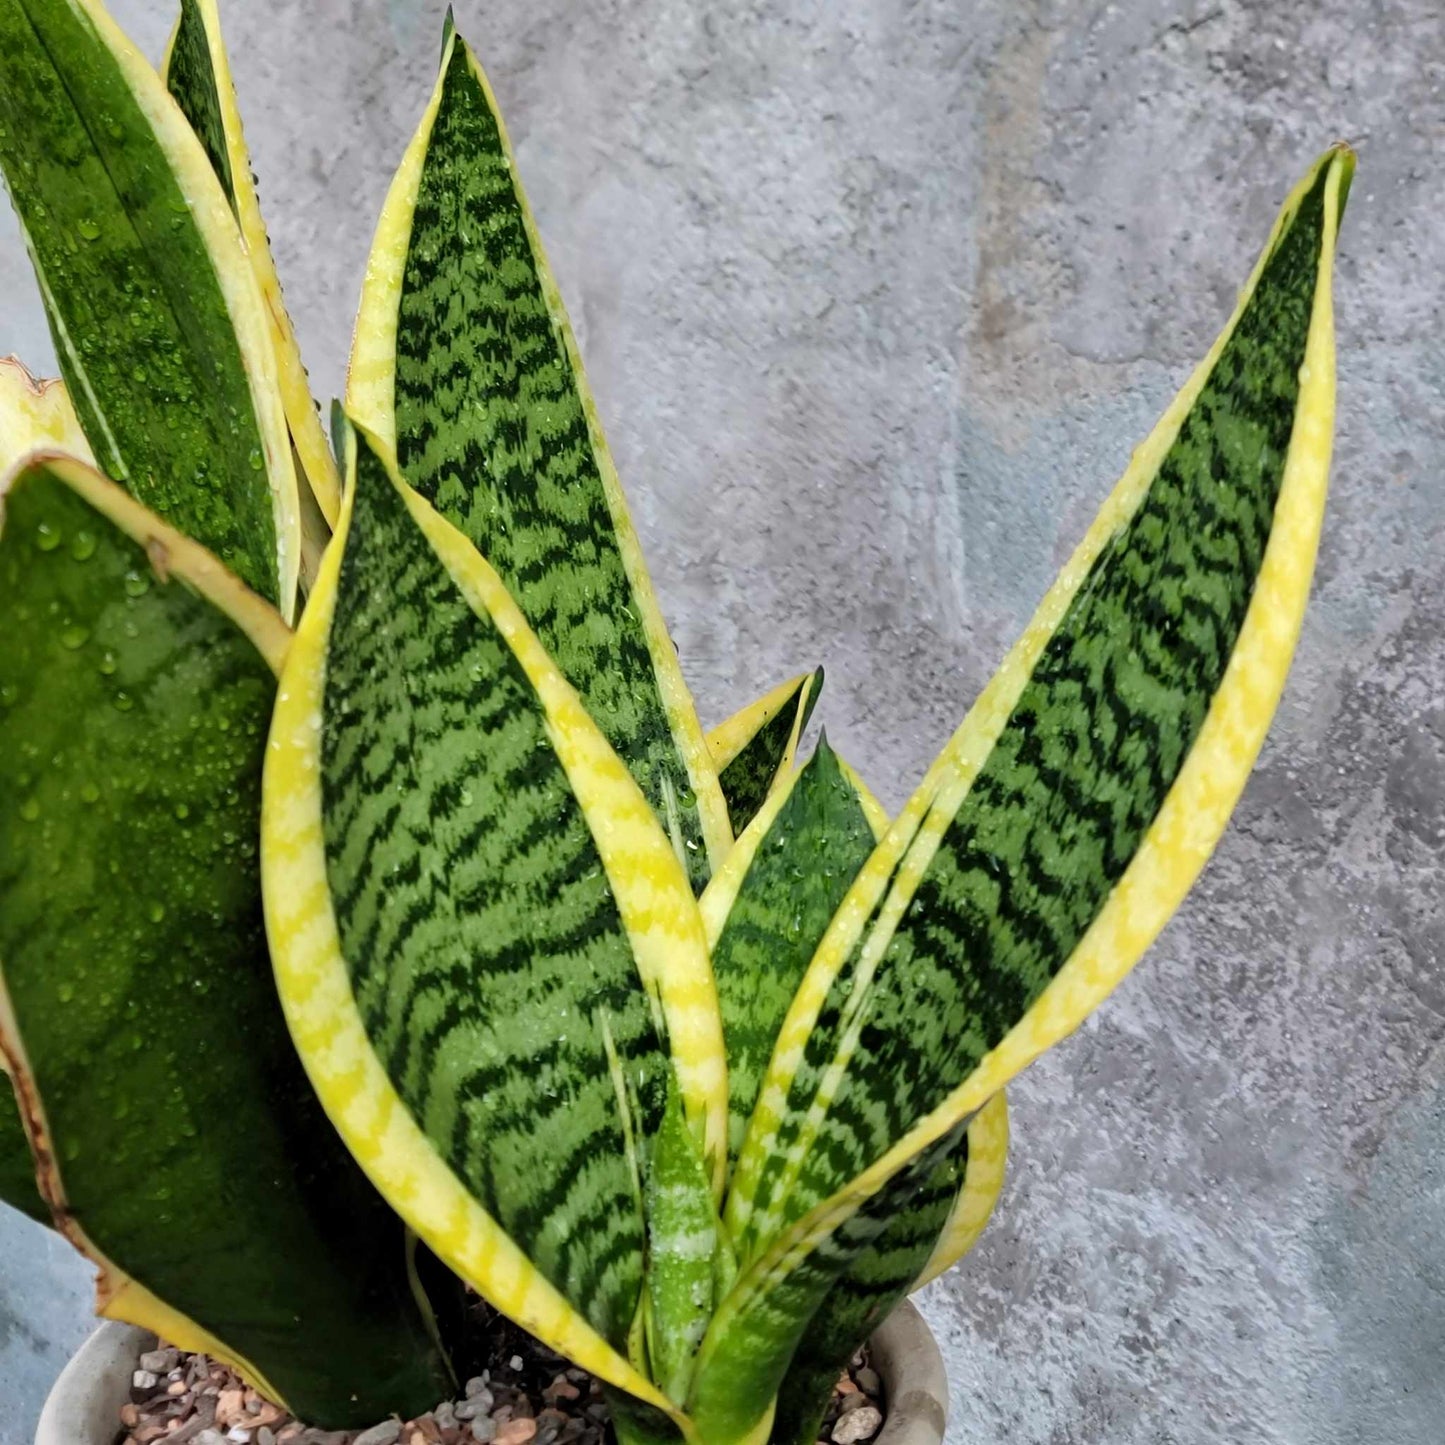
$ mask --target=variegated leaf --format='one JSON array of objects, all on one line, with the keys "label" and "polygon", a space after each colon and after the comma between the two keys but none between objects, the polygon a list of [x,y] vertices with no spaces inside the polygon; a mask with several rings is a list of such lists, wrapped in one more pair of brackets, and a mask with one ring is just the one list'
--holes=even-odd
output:
[{"label": "variegated leaf", "polygon": [[20,1114],[17,1097],[7,1075],[0,1077],[0,1201],[28,1215],[38,1222],[48,1226],[53,1223],[49,1208],[39,1190],[36,1178],[36,1165]]},{"label": "variegated leaf", "polygon": [[0,358],[0,475],[6,474],[25,456],[36,451],[64,453],[84,462],[93,463],[93,458],[70,401],[64,383],[58,379],[36,380],[19,360],[13,357]]},{"label": "variegated leaf", "polygon": [[688,1124],[716,1192],[725,1166],[726,1075],[719,1018],[700,918],[683,867],[642,793],[529,627],[501,580],[469,542],[396,474],[372,437],[361,436],[336,535],[287,662],[267,766],[263,844],[268,926],[291,1031],[318,1093],[345,1141],[384,1194],[435,1253],[503,1311],[557,1350],[665,1413],[676,1409],[636,1368],[635,1328],[644,1295],[645,1230],[641,1201],[674,1071]]},{"label": "variegated leaf", "polygon": [[261,766],[279,663],[290,638],[277,613],[202,550],[80,462],[39,459],[6,483],[0,549],[0,865],[0,1042],[40,1168],[40,1185],[59,1228],[99,1266],[99,1310],[232,1362],[265,1393],[327,1427],[362,1426],[391,1411],[420,1411],[447,1389],[447,1373],[411,1296],[401,1227],[344,1151],[306,1085],[281,1017],[264,940],[257,845]]},{"label": "variegated leaf", "polygon": [[263,295],[277,363],[280,392],[303,478],[327,526],[334,523],[340,504],[340,478],[309,384],[282,292],[262,214],[221,27],[218,0],[181,0],[179,16],[161,71],[164,82],[198,136],[236,216],[250,261]]},{"label": "variegated leaf", "polygon": [[150,65],[121,33],[98,0],[0,0],[0,159],[36,270],[63,375],[86,436],[101,467],[148,506],[204,545],[289,616],[299,564],[299,510],[292,454],[276,379],[276,361],[263,300],[226,199],[200,144]]},{"label": "variegated leaf", "polygon": [[719,774],[734,833],[741,836],[774,787],[781,783],[792,769],[800,737],[808,725],[823,686],[824,670],[820,667],[813,672],[788,680],[707,734],[707,743]]},{"label": "variegated leaf", "polygon": [[753,1329],[802,1334],[824,1277],[871,1200],[917,1171],[1025,1064],[1073,1030],[1133,966],[1187,892],[1226,824],[1274,714],[1303,614],[1323,510],[1333,426],[1332,254],[1354,157],[1342,146],[1325,154],[1290,196],[1228,327],[1143,446],[1020,641],[850,890],[785,1021],[733,1180],[727,1218],[742,1270],[703,1343],[697,1393],[715,1403],[758,1349]]},{"label": "variegated leaf", "polygon": [[348,380],[347,411],[394,453],[408,482],[466,535],[501,576],[541,641],[641,786],[700,891],[733,839],[717,776],[653,592],[562,304],[516,174],[516,164],[486,79],[465,44],[449,27],[438,86],[388,197],[369,265]]},{"label": "variegated leaf", "polygon": [[[781,1024],[815,950],[853,880],[888,827],[885,811],[822,739],[810,762],[782,782],[742,836],[700,900],[713,957],[729,1053],[730,1141],[740,1143]],[[1007,1138],[1002,1093],[976,1119],[962,1145],[944,1157],[910,1199],[889,1195],[875,1204],[882,1226],[877,1238],[865,1245],[823,1297],[779,1389],[773,1439],[781,1445],[813,1438],[835,1381],[864,1340],[906,1293],[939,1249],[957,1256],[976,1238],[999,1186]]]}]

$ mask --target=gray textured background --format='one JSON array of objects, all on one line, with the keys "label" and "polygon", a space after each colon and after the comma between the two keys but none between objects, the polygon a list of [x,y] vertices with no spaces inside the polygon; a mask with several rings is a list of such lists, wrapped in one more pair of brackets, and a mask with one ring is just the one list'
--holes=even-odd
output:
[{"label": "gray textured background", "polygon": [[[710,723],[791,671],[824,660],[829,734],[891,804],[900,803],[975,694],[1153,419],[1222,323],[1282,194],[1315,152],[1344,135],[1361,156],[1339,267],[1340,417],[1335,482],[1312,609],[1280,718],[1235,822],[1189,905],[1103,1013],[1013,1090],[1016,1151],[1001,1211],[974,1257],[925,1297],[953,1378],[951,1441],[1435,1445],[1445,1434],[1445,1017],[1439,855],[1445,839],[1441,308],[1445,22],[1433,3],[1010,3],[1006,0],[750,0],[727,7],[673,0],[464,0],[457,8],[499,91],[703,718]],[[227,24],[279,265],[319,393],[337,390],[372,222],[433,76],[441,11],[416,0],[231,0]],[[80,1333],[84,1277],[12,1216],[0,1222],[0,1384],[2,1445],[20,1445],[44,1384]],[[14,230],[0,228],[0,347],[47,367],[50,349]],[[154,55],[170,18],[167,0],[132,0],[116,9]]]}]

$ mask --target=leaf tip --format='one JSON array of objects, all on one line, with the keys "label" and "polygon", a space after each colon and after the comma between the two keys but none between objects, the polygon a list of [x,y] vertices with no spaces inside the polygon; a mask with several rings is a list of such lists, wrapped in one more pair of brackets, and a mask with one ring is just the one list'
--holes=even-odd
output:
[{"label": "leaf tip", "polygon": [[1338,170],[1340,176],[1337,215],[1337,222],[1343,217],[1355,172],[1357,160],[1356,152],[1349,142],[1342,139],[1337,141],[1329,148],[1327,164]]}]

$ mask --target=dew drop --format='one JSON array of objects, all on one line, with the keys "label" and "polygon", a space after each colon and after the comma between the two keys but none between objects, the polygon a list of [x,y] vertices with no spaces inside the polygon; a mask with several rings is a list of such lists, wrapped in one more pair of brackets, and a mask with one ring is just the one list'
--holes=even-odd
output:
[{"label": "dew drop", "polygon": [[190,809],[186,803],[180,802],[175,805],[174,812],[174,816],[179,820],[184,820],[188,818],[190,813]]},{"label": "dew drop", "polygon": [[36,546],[43,552],[51,552],[60,546],[62,539],[61,531],[50,522],[41,522],[37,529]]},{"label": "dew drop", "polygon": [[126,574],[123,583],[123,587],[126,595],[133,598],[142,596],[149,590],[150,582],[146,574],[138,570],[133,569]]},{"label": "dew drop", "polygon": [[115,673],[118,661],[113,653],[108,650],[103,653],[99,665],[99,670],[102,675],[109,676]]},{"label": "dew drop", "polygon": [[134,707],[134,699],[128,694],[123,691],[119,691],[113,700],[113,705],[118,711],[125,712],[131,711]]},{"label": "dew drop", "polygon": [[101,226],[92,218],[86,217],[79,221],[76,228],[81,237],[87,241],[94,241],[100,238],[101,232]]},{"label": "dew drop", "polygon": [[60,643],[66,650],[75,651],[83,647],[90,637],[90,629],[78,624],[66,627],[60,634]]},{"label": "dew drop", "polygon": [[163,903],[155,902],[150,905],[148,912],[148,917],[152,923],[159,923],[163,921],[166,915],[166,909]]},{"label": "dew drop", "polygon": [[73,559],[83,563],[94,555],[97,545],[94,535],[81,529],[73,538],[70,545],[70,552]]},{"label": "dew drop", "polygon": [[21,805],[19,811],[21,818],[29,823],[39,820],[41,809],[38,800],[32,796],[24,801]]}]

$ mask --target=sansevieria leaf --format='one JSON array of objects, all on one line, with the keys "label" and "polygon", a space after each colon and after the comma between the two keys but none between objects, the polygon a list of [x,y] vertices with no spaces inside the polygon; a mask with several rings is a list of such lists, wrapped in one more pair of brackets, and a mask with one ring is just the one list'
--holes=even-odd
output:
[{"label": "sansevieria leaf", "polygon": [[46,1226],[52,1223],[49,1208],[38,1190],[35,1162],[21,1118],[17,1098],[8,1077],[0,1073],[0,1200]]},{"label": "sansevieria leaf", "polygon": [[740,835],[752,820],[776,783],[792,768],[798,742],[811,717],[823,685],[824,673],[821,667],[810,673],[788,680],[707,734],[707,745],[718,770],[734,833]]},{"label": "sansevieria leaf", "polygon": [[935,1154],[1019,1069],[1078,1025],[1139,959],[1206,862],[1243,787],[1277,704],[1305,605],[1323,510],[1333,425],[1332,256],[1354,157],[1342,146],[1326,153],[1291,194],[1226,330],[1143,446],[1020,641],[849,892],[785,1021],[734,1177],[727,1215],[743,1269],[703,1343],[700,1371],[734,1379],[753,1351],[751,1317],[771,1298],[774,1331],[791,1308],[799,1337],[817,1301],[791,1279],[824,1272],[865,1204]]},{"label": "sansevieria leaf", "polygon": [[0,475],[4,475],[24,456],[38,450],[64,453],[84,462],[93,462],[88,444],[80,427],[63,382],[56,379],[37,381],[15,357],[0,358]]},{"label": "sansevieria leaf", "polygon": [[332,1427],[365,1425],[392,1411],[421,1411],[448,1389],[447,1376],[409,1291],[402,1228],[348,1156],[307,1087],[276,999],[264,938],[257,846],[261,764],[279,664],[290,637],[278,614],[211,557],[80,462],[39,458],[7,482],[0,553],[0,818],[0,1048],[17,1085],[47,1204],[61,1230],[99,1266],[99,1310],[234,1363],[249,1380],[308,1419]]},{"label": "sansevieria leaf", "polygon": [[733,838],[717,776],[651,586],[564,310],[517,177],[515,162],[486,79],[461,38],[448,30],[438,86],[389,194],[369,263],[348,380],[347,411],[394,452],[405,479],[471,540],[509,588],[531,626],[642,788],[700,891]]},{"label": "sansevieria leaf", "polygon": [[805,767],[785,778],[753,818],[700,900],[720,1003],[728,1061],[730,1161],[737,1158],[781,1025],[823,934],[886,825],[886,815],[823,739]]},{"label": "sansevieria leaf", "polygon": [[[740,1143],[783,1019],[822,937],[849,887],[888,826],[885,812],[823,739],[803,770],[782,780],[742,836],[700,900],[713,956],[728,1048],[732,1141]],[[946,1224],[956,1221],[946,1246],[955,1260],[981,1229],[1001,1183],[1006,1140],[1006,1107],[1001,1093],[976,1119],[963,1143],[940,1161],[911,1199],[880,1197],[869,1206],[878,1211],[880,1232],[828,1290],[797,1350],[779,1392],[772,1439],[782,1445],[813,1440],[837,1378],[862,1342],[911,1288],[941,1246]],[[752,1388],[776,1388],[775,1377]]]},{"label": "sansevieria leaf", "polygon": [[638,787],[533,633],[499,577],[464,537],[397,476],[371,436],[361,435],[335,538],[287,661],[266,769],[263,850],[268,924],[283,1004],[311,1080],[343,1138],[380,1189],[435,1253],[504,1312],[575,1362],[669,1413],[675,1408],[628,1360],[644,1295],[645,1229],[641,1206],[672,1076],[715,1192],[725,1167],[726,1079],[721,1030],[703,931],[682,864]]},{"label": "sansevieria leaf", "polygon": [[121,34],[98,0],[0,0],[0,158],[36,269],[68,393],[100,467],[150,508],[203,544],[287,616],[293,604],[299,560],[298,494],[265,304],[225,195],[198,140],[150,65]]},{"label": "sansevieria leaf", "polygon": [[1003,1184],[1008,1143],[1008,1118],[1005,1095],[1001,1091],[973,1118],[963,1141],[944,1156],[904,1206],[882,1209],[886,1190],[859,1210],[860,1218],[876,1208],[886,1221],[882,1230],[839,1276],[817,1308],[794,1353],[780,1388],[771,1437],[773,1445],[809,1445],[819,1437],[819,1427],[836,1383],[858,1349],[906,1295],[957,1262],[979,1238],[997,1202]]},{"label": "sansevieria leaf", "polygon": [[179,17],[162,66],[162,79],[195,131],[228,198],[240,228],[248,258],[260,285],[274,346],[281,397],[303,476],[328,525],[334,523],[340,504],[340,478],[309,384],[283,296],[260,206],[229,63],[222,36],[217,0],[181,0]]}]

